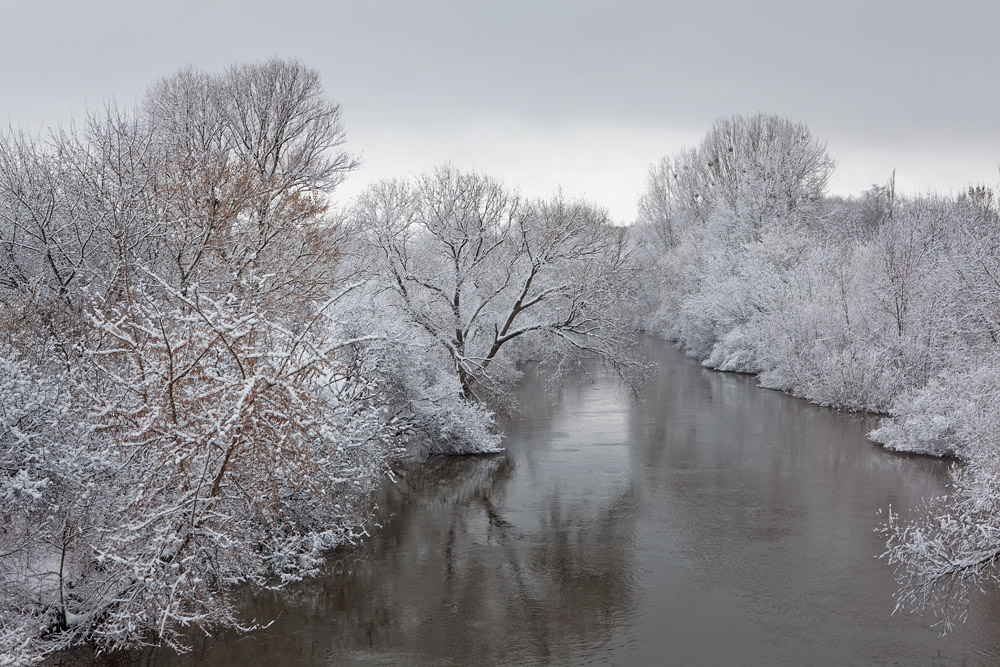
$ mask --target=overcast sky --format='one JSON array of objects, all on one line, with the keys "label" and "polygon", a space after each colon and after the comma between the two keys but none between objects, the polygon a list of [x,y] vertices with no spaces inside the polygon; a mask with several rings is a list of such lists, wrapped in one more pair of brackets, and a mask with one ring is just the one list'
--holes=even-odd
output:
[{"label": "overcast sky", "polygon": [[151,83],[189,64],[208,70],[276,56],[297,58],[320,71],[328,94],[343,105],[349,148],[361,156],[364,165],[341,190],[345,199],[374,179],[418,172],[445,161],[497,175],[529,196],[550,194],[557,186],[607,207],[617,220],[631,221],[649,163],[697,143],[716,117],[767,111],[806,123],[839,163],[832,191],[849,195],[887,180],[894,168],[902,191],[954,191],[974,182],[997,185],[1000,156],[1000,3],[851,0],[757,2],[515,1],[398,2],[174,0],[170,2],[0,0],[5,28],[0,43],[0,110],[10,123],[37,127],[77,117],[109,95],[129,104]]}]

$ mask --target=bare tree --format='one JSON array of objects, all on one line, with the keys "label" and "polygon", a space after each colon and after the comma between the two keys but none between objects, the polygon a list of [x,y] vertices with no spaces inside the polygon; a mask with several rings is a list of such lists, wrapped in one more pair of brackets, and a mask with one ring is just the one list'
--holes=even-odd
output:
[{"label": "bare tree", "polygon": [[515,371],[513,363],[524,356],[558,362],[569,354],[595,354],[627,374],[639,366],[631,354],[634,325],[626,310],[636,287],[634,248],[625,229],[610,226],[604,213],[582,202],[568,201],[560,195],[549,201],[525,202],[491,177],[441,167],[418,178],[414,184],[396,181],[376,184],[361,197],[354,214],[368,235],[378,268],[384,303],[426,336],[450,360],[466,398],[499,401]]}]

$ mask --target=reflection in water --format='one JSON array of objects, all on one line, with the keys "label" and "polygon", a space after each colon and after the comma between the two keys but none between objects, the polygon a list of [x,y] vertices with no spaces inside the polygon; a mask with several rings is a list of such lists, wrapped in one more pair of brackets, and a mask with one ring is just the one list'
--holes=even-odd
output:
[{"label": "reflection in water", "polygon": [[920,617],[891,617],[892,572],[876,557],[883,548],[874,530],[879,508],[914,506],[922,496],[942,493],[947,462],[887,453],[864,440],[872,420],[836,412],[755,387],[753,378],[709,372],[660,342],[649,341],[648,353],[660,366],[639,399],[630,399],[610,377],[562,385],[557,402],[548,387],[529,374],[520,389],[521,418],[508,427],[507,452],[490,457],[434,460],[404,469],[380,497],[381,530],[361,548],[334,554],[327,575],[278,593],[252,595],[245,602],[248,617],[275,621],[267,630],[243,637],[230,635],[198,640],[193,653],[180,657],[157,651],[140,657],[146,665],[489,665],[493,664],[758,665],[985,665],[998,663],[1000,604],[987,597],[974,603],[968,626],[942,639]]}]

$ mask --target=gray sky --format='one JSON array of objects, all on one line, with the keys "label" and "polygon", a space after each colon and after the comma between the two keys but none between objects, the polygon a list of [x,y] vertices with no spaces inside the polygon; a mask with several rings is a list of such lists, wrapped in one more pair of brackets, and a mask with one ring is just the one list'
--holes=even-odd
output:
[{"label": "gray sky", "polygon": [[1000,3],[851,0],[756,2],[518,1],[397,2],[176,0],[169,2],[0,0],[5,31],[0,41],[0,110],[11,123],[35,127],[77,117],[109,95],[129,104],[151,83],[189,63],[208,71],[275,56],[297,58],[320,71],[328,94],[343,105],[350,147],[365,164],[341,189],[345,199],[374,179],[418,172],[445,161],[495,174],[528,195],[546,195],[560,185],[568,195],[582,195],[608,208],[618,221],[631,221],[649,163],[699,141],[716,117],[770,111],[806,123],[839,163],[832,191],[849,194],[886,181],[895,167],[901,191],[954,191],[972,183],[1000,183],[1000,39]]}]

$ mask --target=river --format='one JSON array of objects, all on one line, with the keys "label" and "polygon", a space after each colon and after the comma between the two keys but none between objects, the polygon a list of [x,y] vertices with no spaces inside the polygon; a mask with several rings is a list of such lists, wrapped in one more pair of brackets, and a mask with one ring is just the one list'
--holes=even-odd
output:
[{"label": "river", "polygon": [[281,592],[246,595],[246,615],[273,624],[246,637],[227,633],[197,640],[193,652],[181,657],[159,650],[141,660],[150,666],[481,665],[1000,665],[1000,595],[974,599],[967,624],[944,638],[928,625],[932,619],[892,614],[895,585],[890,568],[877,558],[884,546],[876,532],[879,509],[913,507],[922,497],[944,493],[948,462],[887,452],[865,440],[873,419],[822,408],[755,385],[753,378],[707,371],[663,342],[650,340],[646,351],[658,367],[636,400],[611,375],[599,371],[592,382],[579,378],[552,388],[528,371],[518,393],[519,415],[509,426],[505,453],[489,457],[437,459],[406,467],[380,498],[380,527],[361,548],[333,554],[327,574]]}]

